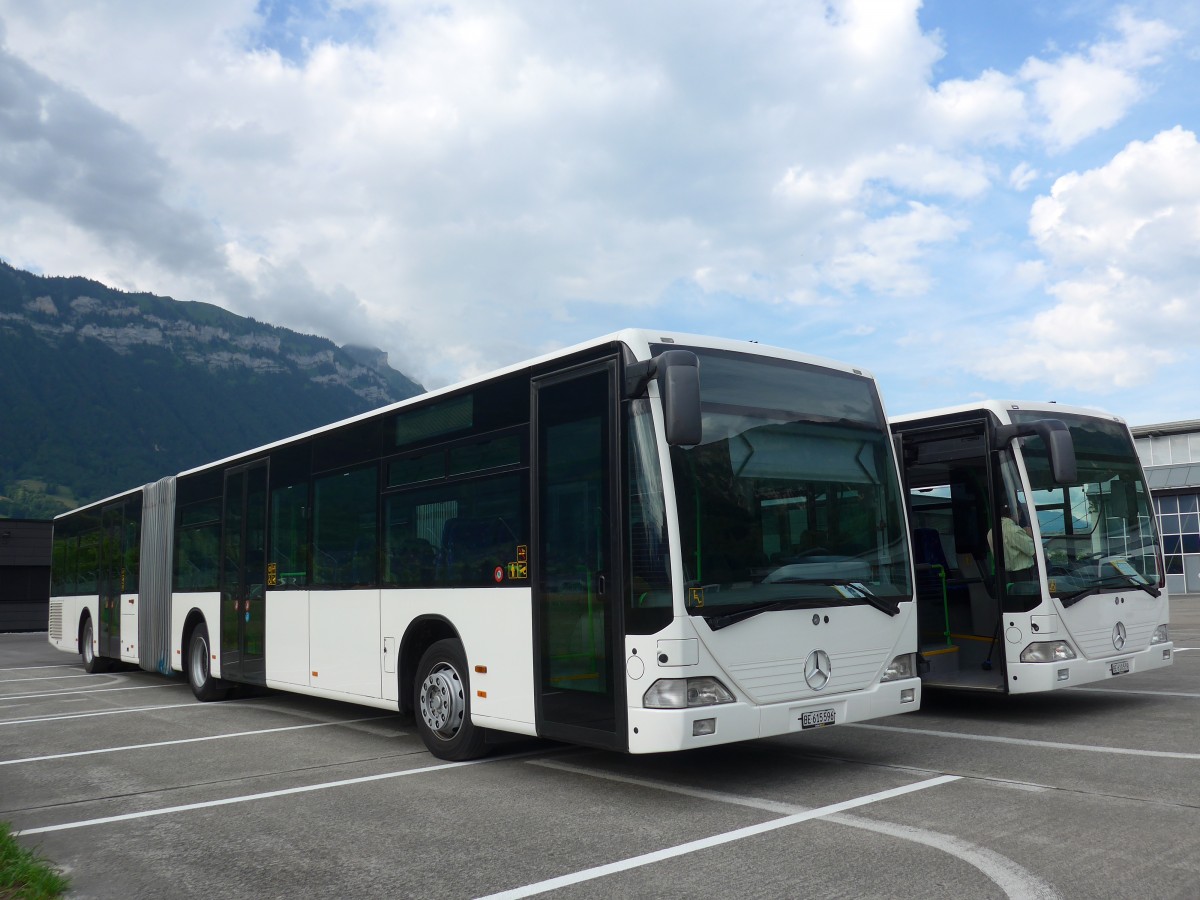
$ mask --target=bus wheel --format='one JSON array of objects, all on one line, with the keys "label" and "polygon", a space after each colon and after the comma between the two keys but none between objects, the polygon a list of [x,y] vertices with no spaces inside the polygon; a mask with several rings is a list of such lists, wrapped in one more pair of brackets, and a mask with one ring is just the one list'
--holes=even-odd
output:
[{"label": "bus wheel", "polygon": [[435,642],[426,650],[417,668],[414,706],[418,731],[428,750],[438,758],[455,761],[474,759],[486,754],[485,730],[472,724],[470,717],[470,689],[464,649],[458,640],[446,639]]},{"label": "bus wheel", "polygon": [[94,649],[94,633],[92,620],[89,614],[84,621],[80,643],[80,650],[84,670],[89,673],[101,673],[107,671],[110,666],[110,660],[96,655]]},{"label": "bus wheel", "polygon": [[193,693],[198,700],[205,702],[223,699],[228,695],[228,686],[212,675],[210,665],[210,651],[209,638],[206,624],[200,623],[193,629],[189,645],[187,667],[188,680]]}]

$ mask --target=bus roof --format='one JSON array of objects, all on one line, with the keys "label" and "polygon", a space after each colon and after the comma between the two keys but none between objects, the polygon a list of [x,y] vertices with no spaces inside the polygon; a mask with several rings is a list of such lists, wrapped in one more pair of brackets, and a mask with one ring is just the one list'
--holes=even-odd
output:
[{"label": "bus roof", "polygon": [[103,506],[124,498],[138,494],[144,489],[145,485],[140,485],[136,487],[126,490],[114,495],[85,504],[54,516],[53,521],[95,508]]},{"label": "bus roof", "polygon": [[1125,420],[1106,411],[1095,408],[1059,404],[1052,401],[1020,401],[989,399],[970,403],[892,416],[889,420],[892,425],[906,424],[966,413],[986,411],[992,413],[1003,423],[1011,423],[1010,412],[1019,411],[1044,413],[1049,419],[1056,413],[1098,418],[1125,424]]}]

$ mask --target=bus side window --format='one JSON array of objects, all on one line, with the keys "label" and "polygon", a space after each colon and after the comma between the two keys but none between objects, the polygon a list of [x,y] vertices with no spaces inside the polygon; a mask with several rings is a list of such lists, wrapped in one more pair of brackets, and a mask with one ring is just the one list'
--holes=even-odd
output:
[{"label": "bus side window", "polygon": [[313,569],[313,584],[329,586],[356,586],[376,583],[377,555],[377,466],[372,465],[323,476],[314,480]]}]

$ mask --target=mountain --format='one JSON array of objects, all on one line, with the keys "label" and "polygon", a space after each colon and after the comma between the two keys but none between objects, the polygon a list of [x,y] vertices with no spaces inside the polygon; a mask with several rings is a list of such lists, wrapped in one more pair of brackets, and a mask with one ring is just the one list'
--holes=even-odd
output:
[{"label": "mountain", "polygon": [[387,354],[374,348],[346,346],[239,316],[209,304],[117,290],[87,279],[37,276],[0,263],[0,517],[43,518],[180,471],[422,393],[425,388],[387,365]]}]

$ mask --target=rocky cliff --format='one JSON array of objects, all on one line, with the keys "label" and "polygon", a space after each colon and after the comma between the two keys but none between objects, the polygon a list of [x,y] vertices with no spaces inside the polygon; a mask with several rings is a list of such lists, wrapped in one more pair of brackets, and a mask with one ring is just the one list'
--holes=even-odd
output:
[{"label": "rocky cliff", "polygon": [[387,355],[376,348],[340,347],[328,340],[243,318],[213,305],[119,291],[83,278],[43,278],[0,263],[0,516],[44,516],[193,466],[418,394],[424,388],[387,365]]}]

